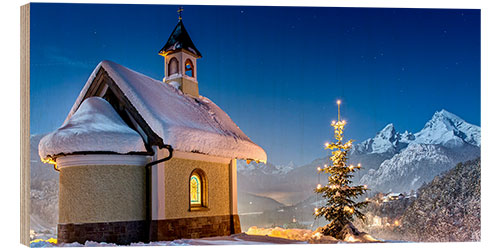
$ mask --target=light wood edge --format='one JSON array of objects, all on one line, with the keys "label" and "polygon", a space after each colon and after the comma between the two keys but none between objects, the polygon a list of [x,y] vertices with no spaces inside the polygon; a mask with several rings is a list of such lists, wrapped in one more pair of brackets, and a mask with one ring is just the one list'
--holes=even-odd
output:
[{"label": "light wood edge", "polygon": [[30,4],[27,4],[20,7],[20,80],[20,98],[21,102],[20,119],[21,126],[20,131],[21,144],[20,160],[21,164],[20,201],[20,243],[29,246],[30,240],[30,105],[30,23]]}]

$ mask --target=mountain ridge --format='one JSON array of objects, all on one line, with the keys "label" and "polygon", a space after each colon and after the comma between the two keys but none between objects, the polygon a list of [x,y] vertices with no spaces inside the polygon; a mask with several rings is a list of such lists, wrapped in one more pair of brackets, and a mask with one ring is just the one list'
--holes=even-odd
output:
[{"label": "mountain ridge", "polygon": [[[417,188],[422,184],[431,180],[436,175],[451,168],[459,162],[469,160],[480,156],[480,127],[467,122],[455,115],[443,109],[436,111],[433,115],[417,133],[406,131],[402,133],[398,132],[393,123],[389,123],[373,137],[354,145],[349,155],[349,163],[361,163],[363,167],[352,179],[355,184],[367,184],[372,192],[378,191],[385,192],[405,192]],[[326,176],[318,176],[316,168],[329,163],[328,156],[316,159],[308,164],[297,166],[286,172],[267,173],[258,167],[248,171],[238,170],[238,188],[246,191],[264,195],[268,192],[270,197],[282,203],[289,204],[297,203],[309,197],[317,183],[326,181]],[[261,168],[266,169],[266,164],[261,164]],[[247,167],[243,164],[238,169]],[[282,193],[288,191],[288,196]]]}]

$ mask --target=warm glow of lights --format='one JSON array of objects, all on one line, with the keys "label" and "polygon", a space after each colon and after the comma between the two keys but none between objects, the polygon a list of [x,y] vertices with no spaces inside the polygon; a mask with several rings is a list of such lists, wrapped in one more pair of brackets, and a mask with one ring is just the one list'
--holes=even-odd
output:
[{"label": "warm glow of lights", "polygon": [[320,167],[317,167],[317,170],[318,172],[322,170],[321,169]]},{"label": "warm glow of lights", "polygon": [[364,189],[367,189],[367,185],[363,185]]},{"label": "warm glow of lights", "polygon": [[399,224],[400,224],[398,220],[395,220],[394,224],[395,226],[399,226]]},{"label": "warm glow of lights", "polygon": [[327,147],[329,146],[329,143],[326,143],[324,144],[326,148]]},{"label": "warm glow of lights", "polygon": [[55,170],[58,171],[60,170],[57,168],[57,164],[53,159],[49,158],[46,159],[42,159],[40,160],[44,163],[52,164]]},{"label": "warm glow of lights", "polygon": [[30,245],[32,243],[43,242],[47,242],[53,244],[57,244],[57,239],[53,238],[50,238],[46,240],[42,239],[37,239],[30,241]]},{"label": "warm glow of lights", "polygon": [[338,99],[336,103],[338,104],[336,105],[338,105],[342,104],[341,103],[340,99],[339,101]]},{"label": "warm glow of lights", "polygon": [[351,164],[349,167],[350,170],[353,170],[354,168],[353,164],[352,166]]},{"label": "warm glow of lights", "polygon": [[365,198],[365,201],[369,201],[369,198]]},{"label": "warm glow of lights", "polygon": [[361,167],[361,163],[357,163],[359,164],[356,166]]},{"label": "warm glow of lights", "polygon": [[357,242],[357,240],[351,235],[347,237],[346,241],[349,242]]},{"label": "warm glow of lights", "polygon": [[322,185],[321,187],[321,184],[317,184],[317,189],[321,189]]},{"label": "warm glow of lights", "polygon": [[57,163],[55,161],[50,158],[46,158],[48,159],[42,159],[40,160],[44,163],[52,164],[55,165]]},{"label": "warm glow of lights", "polygon": [[312,238],[317,239],[318,239],[323,235],[319,232],[317,232],[313,234],[312,237]]}]

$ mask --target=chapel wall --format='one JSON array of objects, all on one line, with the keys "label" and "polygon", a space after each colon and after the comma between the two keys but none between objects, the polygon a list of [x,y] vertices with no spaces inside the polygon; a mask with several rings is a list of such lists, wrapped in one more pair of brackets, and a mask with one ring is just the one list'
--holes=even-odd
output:
[{"label": "chapel wall", "polygon": [[[230,164],[226,163],[218,163],[184,159],[177,158],[173,158],[163,164],[165,175],[165,219],[171,219],[214,216],[225,215],[230,215],[231,204],[230,187]],[[207,209],[196,211],[189,211],[190,198],[189,195],[189,181],[190,175],[194,169],[200,169],[205,173],[207,182]]]},{"label": "chapel wall", "polygon": [[120,221],[137,221],[146,219],[146,170],[144,166],[117,165],[108,165],[104,166],[96,165],[90,165],[86,166],[74,166],[61,169],[59,175],[59,224],[76,223],[113,222]]}]

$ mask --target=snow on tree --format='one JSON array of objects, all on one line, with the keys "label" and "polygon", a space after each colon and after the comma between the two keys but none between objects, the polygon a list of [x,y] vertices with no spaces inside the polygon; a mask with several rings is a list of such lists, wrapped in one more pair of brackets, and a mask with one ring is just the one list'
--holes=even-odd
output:
[{"label": "snow on tree", "polygon": [[355,216],[364,220],[364,215],[360,210],[368,205],[368,201],[357,202],[356,199],[368,191],[366,185],[351,186],[353,173],[361,168],[361,164],[355,165],[347,165],[349,151],[351,150],[353,139],[343,143],[343,133],[346,122],[340,119],[340,100],[337,101],[338,109],[338,121],[332,121],[331,125],[334,129],[334,137],[337,142],[325,143],[325,149],[331,150],[330,163],[318,168],[319,172],[328,174],[328,184],[323,186],[319,183],[314,192],[321,194],[326,199],[326,203],[323,207],[315,208],[314,214],[316,218],[322,217],[331,222],[321,229],[321,234],[332,236],[338,239],[343,239],[346,232],[345,227],[349,226],[351,230],[355,230],[352,225]]}]

